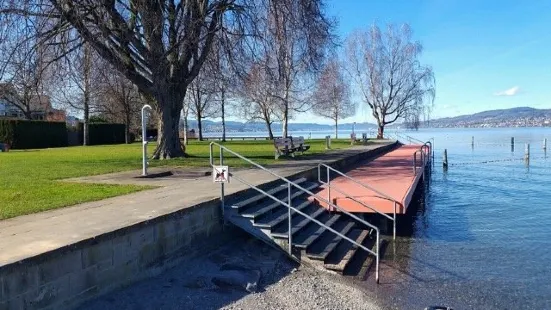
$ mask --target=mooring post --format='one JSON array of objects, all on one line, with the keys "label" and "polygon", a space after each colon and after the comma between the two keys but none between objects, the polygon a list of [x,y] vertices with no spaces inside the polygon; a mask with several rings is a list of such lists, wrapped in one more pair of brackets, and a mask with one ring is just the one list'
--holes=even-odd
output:
[{"label": "mooring post", "polygon": [[474,136],[472,136],[471,143],[472,148],[474,148]]},{"label": "mooring post", "polygon": [[446,169],[448,168],[448,162],[447,149],[444,150],[443,161],[443,168]]},{"label": "mooring post", "polygon": [[543,143],[543,149],[546,150],[547,146],[547,138],[544,138]]},{"label": "mooring post", "polygon": [[514,152],[514,137],[511,137],[511,152]]},{"label": "mooring post", "polygon": [[531,144],[527,143],[525,145],[525,160],[528,161],[530,157],[530,145]]}]

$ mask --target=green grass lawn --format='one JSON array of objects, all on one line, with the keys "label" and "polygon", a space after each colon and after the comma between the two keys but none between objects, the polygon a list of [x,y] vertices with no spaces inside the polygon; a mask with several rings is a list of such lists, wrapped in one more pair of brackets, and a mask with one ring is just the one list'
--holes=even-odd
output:
[{"label": "green grass lawn", "polygon": [[[81,184],[58,181],[67,178],[102,174],[141,168],[141,143],[127,145],[75,147],[23,151],[13,150],[7,153],[0,153],[0,220],[26,214],[33,213],[106,198],[129,193],[144,189],[145,187],[129,185]],[[272,141],[233,141],[224,143],[225,146],[263,165],[274,163],[274,151]],[[209,142],[199,142],[193,141],[187,148],[188,158],[162,161],[150,160],[150,166],[209,166]],[[303,156],[296,157],[306,159],[310,155],[326,151],[324,140],[309,140],[310,150]],[[332,148],[337,149],[349,146],[349,140],[332,140]],[[229,156],[225,163],[233,166],[247,166],[245,162]],[[148,150],[152,152],[156,145],[150,144]],[[279,160],[285,161],[285,156]]]}]

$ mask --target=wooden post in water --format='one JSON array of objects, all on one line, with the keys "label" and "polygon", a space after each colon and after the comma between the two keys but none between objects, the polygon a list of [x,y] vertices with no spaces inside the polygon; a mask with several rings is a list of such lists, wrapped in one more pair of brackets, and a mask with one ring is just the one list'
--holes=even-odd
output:
[{"label": "wooden post in water", "polygon": [[514,152],[514,137],[511,137],[511,152]]},{"label": "wooden post in water", "polygon": [[525,145],[525,160],[528,161],[530,157],[530,145],[531,144],[527,143]]},{"label": "wooden post in water", "polygon": [[543,149],[546,150],[547,146],[547,138],[544,138],[543,143]]},{"label": "wooden post in water", "polygon": [[448,164],[447,149],[444,150],[443,161],[443,168],[446,170],[448,168]]},{"label": "wooden post in water", "polygon": [[471,145],[473,149],[474,147],[474,136],[472,136],[472,138]]}]

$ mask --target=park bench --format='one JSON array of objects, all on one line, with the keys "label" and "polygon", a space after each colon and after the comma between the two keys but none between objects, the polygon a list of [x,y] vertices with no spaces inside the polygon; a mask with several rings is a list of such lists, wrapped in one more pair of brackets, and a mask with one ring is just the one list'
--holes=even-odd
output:
[{"label": "park bench", "polygon": [[290,137],[293,147],[296,148],[296,151],[302,153],[310,149],[310,146],[306,144],[305,145],[305,141],[304,137],[301,136],[296,138]]},{"label": "park bench", "polygon": [[304,137],[300,137],[294,138],[290,137],[288,138],[274,138],[275,155],[275,159],[277,159],[282,155],[294,157],[296,153],[302,153],[308,150],[311,147],[305,143]]}]

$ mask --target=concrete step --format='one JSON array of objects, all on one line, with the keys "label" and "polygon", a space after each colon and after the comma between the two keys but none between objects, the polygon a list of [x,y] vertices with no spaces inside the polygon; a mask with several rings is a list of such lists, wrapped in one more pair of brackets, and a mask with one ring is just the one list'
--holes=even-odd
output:
[{"label": "concrete step", "polygon": [[[300,249],[305,249],[320,237],[326,230],[325,226],[321,226],[316,223],[311,223],[306,227],[298,234],[293,243],[294,246]],[[332,214],[324,224],[328,226],[333,228],[333,226],[341,217],[341,215],[337,213],[338,214]]]},{"label": "concrete step", "polygon": [[[342,240],[339,245],[335,248],[327,258],[324,263],[324,267],[330,270],[333,270],[342,273],[347,265],[352,259],[357,252],[357,251],[362,250],[359,246],[347,240]],[[367,230],[362,230],[354,229],[346,236],[355,241],[359,244],[363,245],[364,240],[368,237],[369,233]]]},{"label": "concrete step", "polygon": [[[376,257],[362,249],[360,249],[345,268],[342,274],[349,277],[362,281],[366,279],[369,271],[375,265]],[[376,253],[376,241],[373,235],[373,238],[365,238],[363,245],[369,248]],[[379,248],[381,257],[382,259],[383,248],[387,244],[385,240],[381,240]]]},{"label": "concrete step", "polygon": [[[253,225],[257,227],[265,228],[270,229],[287,220],[288,218],[288,210],[286,206],[280,205],[281,206],[276,213],[275,209],[271,214],[265,214],[265,216],[260,217],[254,221]],[[308,208],[313,206],[313,202],[307,200],[294,207],[297,209],[303,211]]]},{"label": "concrete step", "polygon": [[[268,197],[269,201],[263,204],[254,205],[250,207],[243,206],[244,210],[240,211],[241,216],[249,218],[255,219],[272,212],[280,208],[287,208],[279,202],[272,199]],[[306,193],[300,190],[296,190],[291,192],[291,201],[301,196],[307,195]],[[314,189],[319,186],[314,183],[311,183],[303,187],[310,191]],[[283,193],[278,198],[282,200],[283,202],[287,202],[288,198],[288,192]]]},{"label": "concrete step", "polygon": [[[311,222],[311,219],[294,212],[292,220],[292,229],[291,234],[294,235],[302,229]],[[288,238],[288,228],[289,228],[287,223],[281,223],[273,229],[271,233],[272,237],[277,238]],[[311,216],[310,217],[322,222],[326,220],[330,215],[328,211],[323,208],[319,207],[312,213],[307,215]]]},{"label": "concrete step", "polygon": [[[259,194],[239,202],[232,205],[232,208],[239,209],[255,204],[260,203],[268,199],[272,200],[270,198],[261,193],[259,193]],[[277,186],[271,189],[266,191],[269,194],[274,196],[283,191],[287,191],[287,184],[282,184],[284,185]],[[297,184],[301,184],[307,181],[307,179],[305,178],[302,178],[292,181]]]},{"label": "concrete step", "polygon": [[[326,230],[317,240],[307,247],[306,252],[307,256],[312,259],[325,261],[326,258],[341,241],[342,239],[340,236],[330,231]],[[355,223],[352,221],[342,220],[341,218],[335,226],[335,230],[346,236],[350,230],[354,227]]]}]

